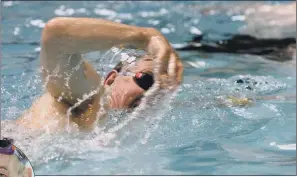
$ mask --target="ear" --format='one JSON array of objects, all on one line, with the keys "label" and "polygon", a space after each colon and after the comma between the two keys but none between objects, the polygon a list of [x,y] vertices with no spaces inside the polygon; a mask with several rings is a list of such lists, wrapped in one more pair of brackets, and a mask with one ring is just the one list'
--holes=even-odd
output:
[{"label": "ear", "polygon": [[112,70],[107,76],[104,82],[104,85],[106,85],[110,86],[114,81],[118,74],[119,73],[115,70]]}]

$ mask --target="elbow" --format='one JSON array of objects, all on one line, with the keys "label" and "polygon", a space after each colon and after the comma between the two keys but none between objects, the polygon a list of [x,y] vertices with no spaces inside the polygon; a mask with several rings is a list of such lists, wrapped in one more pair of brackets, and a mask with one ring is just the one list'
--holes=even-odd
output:
[{"label": "elbow", "polygon": [[60,38],[63,33],[64,30],[65,32],[66,26],[66,22],[67,18],[63,17],[55,17],[47,22],[42,32],[42,36],[41,41],[42,45],[48,45],[46,44],[51,43],[54,41],[55,41]]},{"label": "elbow", "polygon": [[152,36],[163,36],[163,34],[157,29],[152,27],[148,27],[147,30],[150,34]]}]

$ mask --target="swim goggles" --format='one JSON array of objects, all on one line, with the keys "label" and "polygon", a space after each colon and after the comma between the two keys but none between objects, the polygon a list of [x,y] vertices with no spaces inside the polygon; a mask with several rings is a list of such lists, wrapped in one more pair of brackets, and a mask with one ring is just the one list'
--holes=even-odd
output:
[{"label": "swim goggles", "polygon": [[153,74],[148,72],[139,72],[137,73],[127,72],[126,71],[124,72],[119,73],[125,76],[132,76],[134,81],[138,86],[146,91],[154,84],[154,81]]},{"label": "swim goggles", "polygon": [[134,73],[126,71],[122,71],[123,67],[131,64],[135,62],[135,57],[133,57],[127,60],[120,61],[113,69],[117,71],[120,74],[126,76],[132,76],[134,81],[138,86],[146,91],[151,87],[154,83],[153,73],[146,72],[142,72]]},{"label": "swim goggles", "polygon": [[14,140],[5,138],[2,140],[0,140],[0,154],[11,155],[13,155],[14,153],[21,163],[25,165],[26,164],[28,160],[24,153],[19,150],[12,144]]}]

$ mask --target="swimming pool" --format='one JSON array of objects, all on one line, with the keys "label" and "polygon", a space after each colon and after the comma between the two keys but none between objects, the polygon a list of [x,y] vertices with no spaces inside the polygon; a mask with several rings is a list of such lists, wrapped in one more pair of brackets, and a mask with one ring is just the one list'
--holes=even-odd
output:
[{"label": "swimming pool", "polygon": [[[241,12],[223,12],[219,13],[211,12],[204,16],[201,9],[218,5],[229,5],[236,2],[85,2],[17,2],[7,1],[2,3],[2,29],[1,99],[2,135],[14,138],[18,147],[26,154],[31,161],[36,175],[114,175],[118,174],[153,175],[256,175],[291,175],[296,174],[296,65],[294,60],[283,63],[273,62],[257,56],[228,54],[217,54],[190,52],[179,52],[184,64],[184,82],[176,96],[162,102],[163,106],[153,116],[159,115],[159,119],[153,118],[146,125],[139,119],[131,122],[128,126],[117,131],[118,137],[111,133],[100,133],[100,128],[89,134],[74,133],[62,135],[23,129],[11,121],[19,117],[25,109],[29,107],[36,98],[41,95],[43,90],[38,68],[39,64],[38,56],[40,35],[45,22],[55,16],[75,16],[100,17],[120,22],[144,26],[153,26],[157,28],[174,44],[180,44],[190,40],[193,35],[201,32],[208,33],[208,37],[214,39],[220,39],[224,33],[237,33],[239,28],[246,24],[244,20],[234,20],[233,16],[237,15]],[[230,106],[221,103],[229,96],[254,98],[253,104],[248,106]],[[86,56],[97,69],[108,67],[109,62],[98,64],[99,53],[94,52]],[[270,97],[278,96],[278,99],[256,99],[263,96]],[[121,113],[114,112],[113,119],[121,118]],[[239,79],[251,81],[240,84],[235,81]],[[116,120],[111,119],[110,125]],[[105,146],[101,143],[111,143]],[[197,4],[200,10],[196,9]],[[168,100],[172,103],[167,104]]]}]

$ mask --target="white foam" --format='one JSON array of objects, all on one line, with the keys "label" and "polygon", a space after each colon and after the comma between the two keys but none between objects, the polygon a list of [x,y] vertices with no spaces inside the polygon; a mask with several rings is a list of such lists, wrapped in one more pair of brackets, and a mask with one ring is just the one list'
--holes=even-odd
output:
[{"label": "white foam", "polygon": [[257,37],[262,38],[277,38],[292,37],[296,37],[296,4],[292,3],[285,5],[262,5],[254,6],[255,11],[247,10],[245,12],[247,25],[240,29],[240,32],[246,34],[250,34]]},{"label": "white foam", "polygon": [[280,112],[279,111],[276,106],[276,105],[265,103],[263,103],[264,106],[268,108],[272,111],[276,113]]},{"label": "white foam", "polygon": [[163,15],[168,13],[168,10],[167,10],[163,8],[161,8],[159,12],[159,13]]},{"label": "white foam", "polygon": [[118,14],[116,12],[108,9],[95,9],[94,12],[95,14],[103,16],[115,16]]},{"label": "white foam", "polygon": [[142,17],[155,17],[164,15],[168,13],[168,10],[167,10],[163,8],[162,8],[158,11],[160,12],[150,11],[143,11],[138,14]]},{"label": "white foam", "polygon": [[75,12],[78,13],[86,13],[88,11],[84,8],[78,8],[80,9],[76,9]]},{"label": "white foam", "polygon": [[164,34],[167,34],[171,32],[170,29],[166,28],[161,28],[161,32]]},{"label": "white foam", "polygon": [[118,17],[122,19],[126,19],[130,20],[134,18],[133,17],[130,13],[120,13],[119,12]]},{"label": "white foam", "polygon": [[13,6],[13,1],[4,1],[3,4],[4,7],[8,7]]},{"label": "white foam", "polygon": [[190,29],[190,31],[192,34],[201,35],[202,33],[197,27],[191,26]]},{"label": "white foam", "polygon": [[175,44],[170,44],[173,46],[171,47],[177,48],[181,48],[187,46],[187,43],[179,43]]},{"label": "white foam", "polygon": [[74,14],[75,12],[75,10],[71,8],[67,8],[67,10],[64,5],[61,5],[58,10],[57,8],[54,12],[56,15],[63,16],[70,16]]},{"label": "white foam", "polygon": [[158,20],[154,20],[150,19],[149,21],[148,19],[148,24],[157,25],[161,22]]},{"label": "white foam", "polygon": [[43,21],[44,20],[37,19],[35,20],[31,20],[30,23],[33,27],[34,26],[41,28],[44,28],[45,24]]},{"label": "white foam", "polygon": [[232,16],[231,19],[233,21],[245,21],[246,17],[243,15],[238,15],[236,16]]},{"label": "white foam", "polygon": [[20,28],[19,27],[15,27],[13,34],[16,35],[18,35],[20,31]]},{"label": "white foam", "polygon": [[275,146],[282,150],[296,150],[296,144],[289,144],[279,145],[275,142],[271,142],[270,145],[271,146]]},{"label": "white foam", "polygon": [[42,47],[38,47],[34,49],[34,51],[39,52],[40,52],[41,48]]},{"label": "white foam", "polygon": [[188,61],[187,63],[194,67],[199,68],[204,68],[206,66],[206,62],[202,61]]},{"label": "white foam", "polygon": [[282,150],[296,150],[296,144],[288,144],[284,145],[277,145],[278,148]]}]

